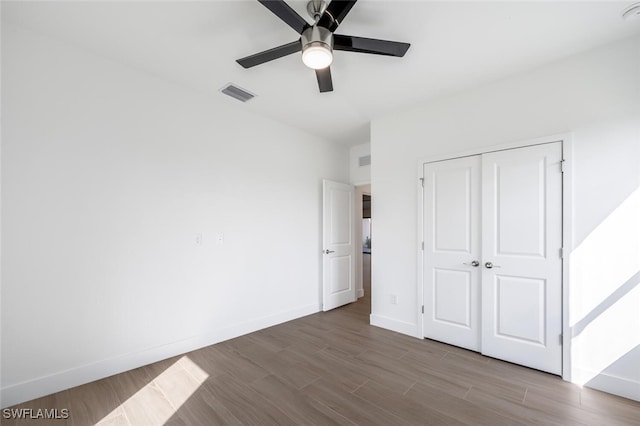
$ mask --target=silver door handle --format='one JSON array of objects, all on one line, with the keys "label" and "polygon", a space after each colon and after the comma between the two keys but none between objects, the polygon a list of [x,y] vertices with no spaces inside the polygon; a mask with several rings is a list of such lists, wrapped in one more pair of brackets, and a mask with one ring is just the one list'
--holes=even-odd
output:
[{"label": "silver door handle", "polygon": [[326,254],[334,253],[336,251],[329,250],[327,249],[323,252]]},{"label": "silver door handle", "polygon": [[488,269],[496,268],[500,268],[500,266],[499,265],[495,265],[491,263],[493,262],[486,262],[484,266]]},{"label": "silver door handle", "polygon": [[476,267],[478,267],[480,265],[479,261],[475,260],[471,261],[473,262],[467,263],[462,263],[465,265]]}]

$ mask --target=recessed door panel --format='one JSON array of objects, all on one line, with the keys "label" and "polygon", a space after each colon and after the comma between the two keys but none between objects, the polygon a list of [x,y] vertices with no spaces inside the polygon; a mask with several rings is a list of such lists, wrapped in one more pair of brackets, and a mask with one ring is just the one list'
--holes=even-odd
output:
[{"label": "recessed door panel", "polygon": [[352,191],[345,189],[333,189],[330,193],[330,202],[332,207],[330,212],[331,216],[330,233],[330,239],[329,244],[336,245],[336,244],[345,245],[351,244],[351,240],[353,232],[351,225],[353,221],[352,217],[347,217],[346,212],[351,213],[351,209],[353,202]]},{"label": "recessed door panel", "polygon": [[541,345],[545,345],[546,291],[546,284],[544,279],[495,275],[495,297],[496,315],[494,332],[496,336],[514,339],[522,342]]},{"label": "recessed door panel", "polygon": [[441,269],[434,269],[434,294],[432,295],[434,306],[434,320],[460,327],[471,328],[471,272]]},{"label": "recessed door panel", "polygon": [[544,257],[546,244],[546,211],[545,156],[534,160],[515,158],[511,160],[492,164],[493,172],[492,176],[496,216],[495,236],[495,255],[501,255],[535,257]]},{"label": "recessed door panel", "polygon": [[332,257],[329,262],[330,262],[331,287],[330,291],[332,295],[342,292],[351,290],[352,286],[351,278],[352,274],[352,261],[351,256],[342,256],[338,257]]},{"label": "recessed door panel", "polygon": [[471,215],[472,206],[471,187],[472,165],[468,165],[457,168],[432,171],[433,185],[433,200],[438,200],[432,204],[434,216],[434,250],[441,252],[451,251],[465,253],[471,253]]}]

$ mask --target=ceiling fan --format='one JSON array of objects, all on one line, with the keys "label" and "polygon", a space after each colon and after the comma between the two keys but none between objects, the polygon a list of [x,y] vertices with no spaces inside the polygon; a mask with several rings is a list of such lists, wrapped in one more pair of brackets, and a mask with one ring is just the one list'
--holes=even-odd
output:
[{"label": "ceiling fan", "polygon": [[403,57],[410,46],[408,43],[334,34],[357,0],[346,1],[340,0],[333,0],[328,3],[324,0],[310,0],[307,5],[307,10],[315,22],[312,26],[297,13],[283,0],[257,0],[264,6],[301,35],[300,39],[238,60],[239,64],[245,68],[250,68],[297,52],[302,51],[302,60],[305,65],[315,70],[320,92],[328,92],[333,91],[333,86],[330,68],[333,58],[333,49],[338,50],[399,57]]}]

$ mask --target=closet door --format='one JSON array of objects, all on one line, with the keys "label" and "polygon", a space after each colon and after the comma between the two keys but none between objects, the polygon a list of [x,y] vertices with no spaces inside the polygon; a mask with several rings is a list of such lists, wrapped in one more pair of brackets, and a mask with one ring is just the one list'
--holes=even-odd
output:
[{"label": "closet door", "polygon": [[556,374],[561,374],[562,284],[562,263],[560,251],[562,244],[562,179],[561,170],[562,150],[561,142],[482,154],[482,334],[481,345],[483,354]]},{"label": "closet door", "polygon": [[480,351],[480,317],[479,280],[481,269],[479,265],[480,258],[480,155],[425,164],[424,169],[424,272],[424,336],[430,338],[473,350]]}]

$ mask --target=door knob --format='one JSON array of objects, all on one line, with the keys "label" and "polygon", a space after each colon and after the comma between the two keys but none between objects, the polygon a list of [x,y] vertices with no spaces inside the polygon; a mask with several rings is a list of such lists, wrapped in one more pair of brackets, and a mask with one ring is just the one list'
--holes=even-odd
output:
[{"label": "door knob", "polygon": [[324,252],[326,254],[334,253],[336,251],[326,249]]},{"label": "door knob", "polygon": [[501,268],[499,267],[501,266],[495,265],[491,262],[486,262],[485,265],[486,268],[488,269],[497,268]]},{"label": "door knob", "polygon": [[471,261],[473,262],[468,263],[464,263],[462,264],[472,266],[474,267],[478,267],[480,265],[479,261],[475,260]]}]

